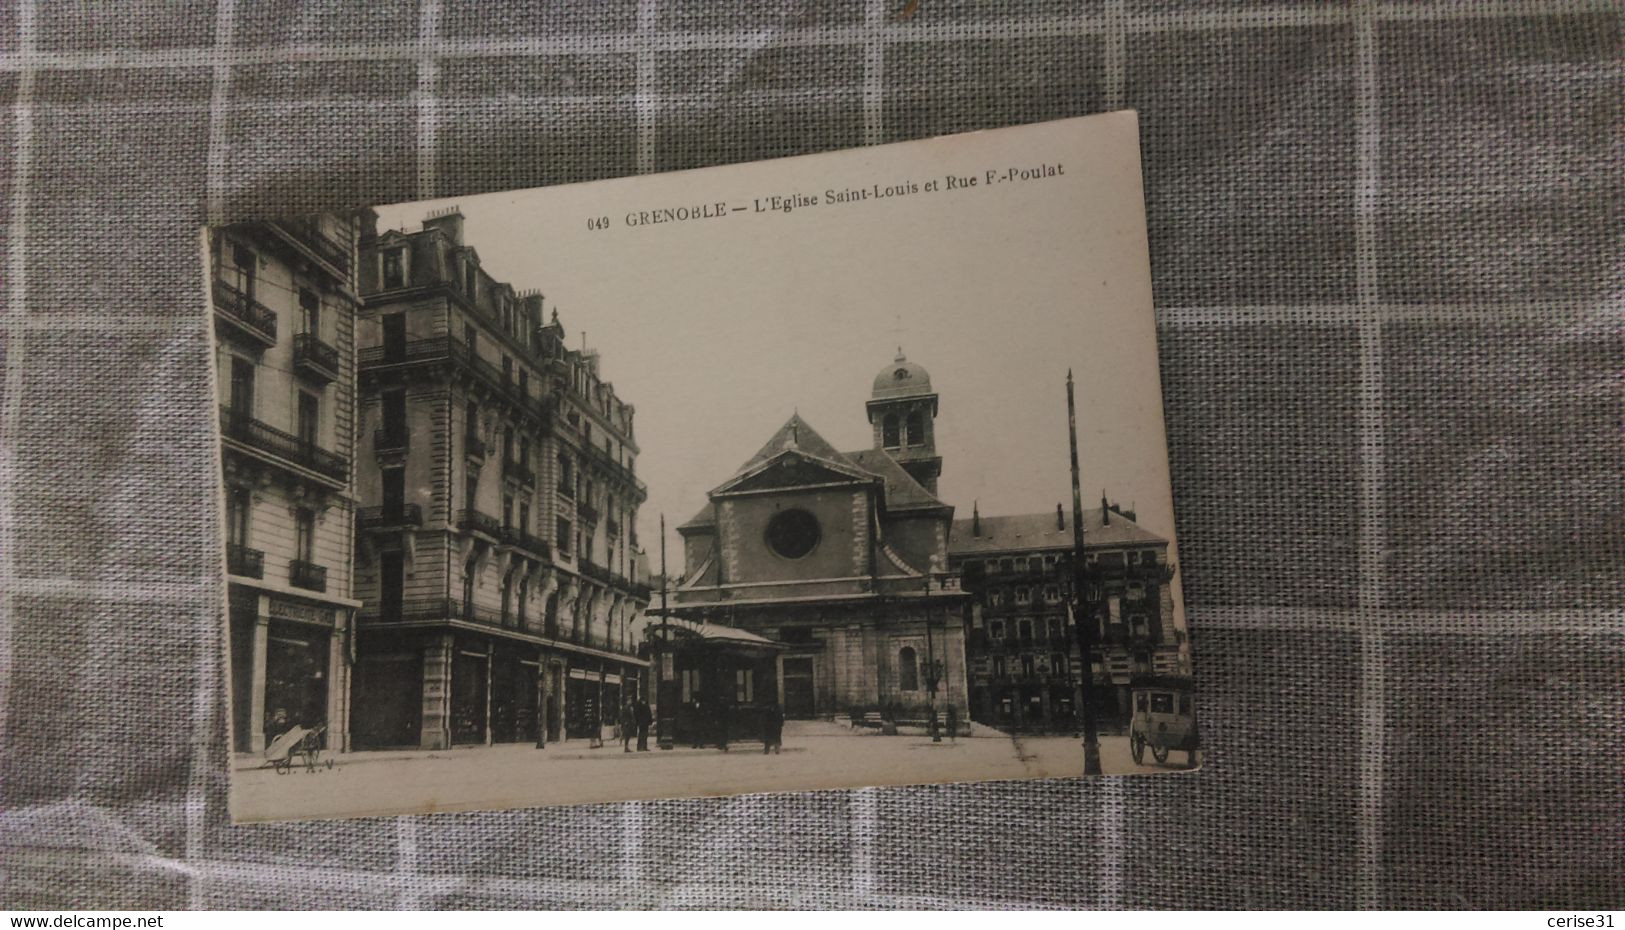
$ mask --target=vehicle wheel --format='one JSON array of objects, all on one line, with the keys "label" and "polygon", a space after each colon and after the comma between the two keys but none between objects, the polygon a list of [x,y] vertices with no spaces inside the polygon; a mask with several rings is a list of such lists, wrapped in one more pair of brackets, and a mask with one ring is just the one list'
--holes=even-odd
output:
[{"label": "vehicle wheel", "polygon": [[285,759],[273,763],[273,768],[278,775],[286,775],[290,768],[290,762]]},{"label": "vehicle wheel", "polygon": [[1137,764],[1143,764],[1145,741],[1140,735],[1136,734],[1131,737],[1131,752],[1133,760]]},{"label": "vehicle wheel", "polygon": [[1169,748],[1160,746],[1152,746],[1152,754],[1155,760],[1159,764],[1166,763],[1169,755]]}]

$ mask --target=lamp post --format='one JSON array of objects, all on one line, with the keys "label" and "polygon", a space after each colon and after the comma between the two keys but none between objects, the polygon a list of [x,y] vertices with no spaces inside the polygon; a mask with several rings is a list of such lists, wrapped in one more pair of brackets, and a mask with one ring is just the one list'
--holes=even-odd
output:
[{"label": "lamp post", "polygon": [[1084,540],[1073,376],[1070,368],[1067,377],[1067,398],[1070,434],[1071,474],[1073,502],[1073,548],[1072,559],[1073,581],[1073,619],[1080,652],[1081,708],[1083,727],[1084,775],[1101,775],[1101,765],[1097,729],[1090,692],[1093,684],[1094,612],[1083,610],[1087,591],[1085,573]]},{"label": "lamp post", "polygon": [[668,603],[669,574],[667,569],[665,520],[662,512],[660,519],[661,581],[661,629],[656,658],[657,747],[662,750],[674,749],[674,711],[669,700],[670,687],[669,680],[672,676],[674,661],[669,634]]},{"label": "lamp post", "polygon": [[928,717],[930,733],[933,742],[941,743],[941,734],[934,702],[936,691],[943,677],[944,668],[943,663],[934,657],[934,645],[931,630],[929,600],[931,579],[927,578],[924,583],[924,594],[927,599],[923,608],[927,643],[927,657],[923,670],[928,696]]}]

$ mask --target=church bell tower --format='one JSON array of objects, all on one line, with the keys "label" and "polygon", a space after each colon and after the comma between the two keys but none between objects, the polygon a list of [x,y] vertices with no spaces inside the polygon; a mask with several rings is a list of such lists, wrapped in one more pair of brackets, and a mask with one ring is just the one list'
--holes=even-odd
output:
[{"label": "church bell tower", "polygon": [[866,405],[868,416],[872,426],[874,448],[888,454],[934,496],[937,492],[937,480],[941,472],[941,459],[935,450],[934,421],[938,411],[938,396],[932,389],[929,375],[922,366],[908,361],[899,346],[896,358],[875,376],[872,394]]}]

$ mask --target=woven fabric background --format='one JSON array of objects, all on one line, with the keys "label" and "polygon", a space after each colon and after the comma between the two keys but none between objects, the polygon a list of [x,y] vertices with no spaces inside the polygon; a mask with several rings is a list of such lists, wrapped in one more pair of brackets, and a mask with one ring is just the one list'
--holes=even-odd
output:
[{"label": "woven fabric background", "polygon": [[[759,906],[1595,907],[1625,903],[1625,563],[1625,471],[1620,378],[1625,368],[1625,63],[1621,4],[1530,0],[1428,3],[917,0],[782,4],[623,0],[570,4],[0,0],[0,728],[0,908]],[[1196,775],[859,791],[235,828],[226,822],[220,547],[204,285],[196,252],[200,223],[759,159],[1126,108],[1140,110],[1174,489],[1208,760]]]}]

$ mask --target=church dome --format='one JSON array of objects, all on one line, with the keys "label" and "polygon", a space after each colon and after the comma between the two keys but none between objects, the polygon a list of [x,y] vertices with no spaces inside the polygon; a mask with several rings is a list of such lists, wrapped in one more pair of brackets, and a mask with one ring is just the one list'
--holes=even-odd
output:
[{"label": "church dome", "polygon": [[893,362],[882,369],[875,377],[872,398],[876,399],[928,395],[932,393],[929,373],[919,364],[908,361],[900,348]]}]

